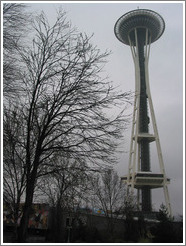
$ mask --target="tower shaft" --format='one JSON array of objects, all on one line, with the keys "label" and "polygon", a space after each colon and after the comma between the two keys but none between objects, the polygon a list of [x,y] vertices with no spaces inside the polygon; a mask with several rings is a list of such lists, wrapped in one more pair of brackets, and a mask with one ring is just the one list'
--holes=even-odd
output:
[{"label": "tower shaft", "polygon": [[[139,132],[144,133],[148,133],[149,131],[149,126],[148,128],[149,121],[147,103],[146,85],[145,66],[144,48],[145,42],[145,38],[144,33],[139,30],[137,30],[138,44],[138,57],[139,61],[138,61],[140,72],[140,93],[139,114]],[[140,167],[141,171],[150,171],[150,159],[149,146],[149,142],[145,139],[143,139],[140,144],[140,155],[141,163]],[[142,211],[149,212],[150,212],[152,207],[151,202],[151,192],[150,187],[146,186],[148,187],[143,187],[141,190],[141,197]]]},{"label": "tower shaft", "polygon": [[[146,85],[145,66],[144,48],[145,42],[145,37],[141,34],[139,32],[138,39],[138,57],[139,61],[138,61],[140,73],[140,92],[139,117],[139,132],[144,133],[148,133],[149,131],[148,127],[149,121],[147,103]],[[150,166],[149,147],[149,142],[145,139],[141,141],[141,171],[150,171]]]}]

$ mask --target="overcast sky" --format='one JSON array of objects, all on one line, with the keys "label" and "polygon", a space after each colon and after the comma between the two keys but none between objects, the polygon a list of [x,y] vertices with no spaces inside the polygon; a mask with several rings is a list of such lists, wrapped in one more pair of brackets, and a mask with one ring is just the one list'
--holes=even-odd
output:
[{"label": "overcast sky", "polygon": [[[114,26],[118,18],[127,12],[139,8],[150,9],[157,12],[164,18],[166,26],[165,31],[161,38],[151,45],[149,68],[150,86],[160,139],[167,176],[171,178],[171,184],[168,186],[172,208],[174,215],[183,214],[183,132],[183,8],[183,2],[176,1],[174,2],[134,2],[126,3],[126,1],[120,2],[70,2],[66,3],[62,1],[57,3],[44,3],[46,2],[29,3],[30,10],[39,12],[43,10],[51,20],[55,19],[57,8],[61,7],[66,11],[68,19],[71,20],[73,26],[77,27],[79,31],[87,33],[88,35],[95,34],[91,41],[95,44],[103,51],[107,49],[112,51],[112,55],[108,58],[108,63],[105,68],[106,73],[107,73],[115,86],[120,86],[121,91],[134,91],[135,80],[134,75],[134,67],[130,47],[125,45],[118,41],[114,34]],[[119,163],[116,167],[120,176],[127,174],[129,154],[131,127],[124,133],[126,137]],[[155,208],[159,208],[161,203],[165,203],[162,189],[157,189],[152,191],[152,202]],[[151,149],[151,159],[152,171],[159,171],[158,166],[157,154],[155,150],[155,144]]]}]

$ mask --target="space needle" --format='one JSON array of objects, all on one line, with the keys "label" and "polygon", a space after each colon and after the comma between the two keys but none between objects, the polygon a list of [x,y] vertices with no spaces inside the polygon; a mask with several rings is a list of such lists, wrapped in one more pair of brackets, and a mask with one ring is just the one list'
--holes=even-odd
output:
[{"label": "space needle", "polygon": [[[115,25],[114,30],[116,37],[123,43],[130,46],[135,68],[135,92],[133,114],[131,138],[129,158],[128,171],[127,175],[121,178],[132,190],[137,189],[137,194],[139,209],[145,213],[152,213],[151,189],[163,188],[166,206],[170,216],[171,214],[171,207],[168,190],[168,184],[170,183],[170,179],[166,176],[162,153],[155,115],[150,89],[148,68],[150,49],[151,44],[161,37],[165,28],[165,23],[162,17],[157,13],[148,9],[136,9],[125,14],[118,19]],[[159,166],[159,172],[154,172],[151,170],[150,155],[150,143],[156,142],[156,147],[158,158],[158,163],[155,164]],[[151,124],[152,132],[148,132]]]}]

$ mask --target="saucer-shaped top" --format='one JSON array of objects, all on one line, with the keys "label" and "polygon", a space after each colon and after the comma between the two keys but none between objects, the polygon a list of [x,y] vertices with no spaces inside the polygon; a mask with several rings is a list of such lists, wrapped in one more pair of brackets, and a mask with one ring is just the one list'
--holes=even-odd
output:
[{"label": "saucer-shaped top", "polygon": [[[136,9],[125,14],[118,19],[115,25],[114,30],[116,37],[122,42],[127,45],[131,45],[129,43],[128,35],[133,32],[135,28],[144,35],[145,35],[145,31],[147,28],[151,37],[151,43],[156,41],[163,34],[165,27],[165,23],[162,17],[157,13],[151,10],[145,9]],[[134,38],[134,34],[130,36]],[[132,39],[133,43],[135,43],[134,39],[133,41]]]}]

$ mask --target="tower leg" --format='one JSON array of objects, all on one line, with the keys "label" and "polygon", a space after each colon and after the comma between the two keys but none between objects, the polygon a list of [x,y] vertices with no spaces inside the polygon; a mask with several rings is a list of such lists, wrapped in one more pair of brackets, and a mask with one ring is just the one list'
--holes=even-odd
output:
[{"label": "tower leg", "polygon": [[170,202],[168,190],[167,184],[165,184],[163,188],[164,192],[164,193],[166,204],[167,209],[170,216],[172,216],[172,212]]},{"label": "tower leg", "polygon": [[148,60],[147,58],[145,63],[146,71],[146,79],[147,93],[150,109],[152,121],[154,132],[156,140],[157,153],[158,155],[159,163],[161,172],[164,176],[164,183],[163,188],[165,200],[166,206],[168,210],[170,216],[172,216],[171,204],[170,203],[169,194],[167,185],[166,181],[166,177],[163,158],[161,147],[160,144],[159,136],[155,116],[152,100],[152,99],[150,91],[149,79],[148,68]]}]

